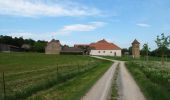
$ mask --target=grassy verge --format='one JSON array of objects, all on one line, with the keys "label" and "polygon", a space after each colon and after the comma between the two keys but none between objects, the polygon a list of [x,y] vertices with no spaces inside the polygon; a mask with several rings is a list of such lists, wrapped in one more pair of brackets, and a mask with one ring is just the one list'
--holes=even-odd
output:
[{"label": "grassy verge", "polygon": [[[124,56],[120,57],[106,56],[102,56],[102,57],[115,60],[128,61],[135,61],[133,60],[138,61],[146,61],[146,57],[141,56],[139,59],[135,59],[131,57],[133,56]],[[161,61],[161,57],[155,57],[149,56],[148,60],[151,61]],[[165,61],[170,62],[170,58],[166,58],[168,59],[165,59]]]},{"label": "grassy verge", "polygon": [[90,88],[105,72],[110,66],[111,66],[112,62],[106,61],[102,61],[98,66],[92,69],[85,73],[81,74],[77,76],[72,79],[69,80],[69,81],[59,85],[57,85],[47,90],[39,92],[28,98],[30,100],[57,100],[80,100],[80,99]]},{"label": "grassy verge", "polygon": [[147,98],[147,100],[169,100],[170,98],[170,85],[167,84],[170,84],[170,80],[169,82],[170,76],[170,71],[169,71],[165,69],[160,67],[156,67],[155,65],[142,65],[141,67],[141,62],[138,62],[138,64],[134,62],[130,62],[126,63],[128,69],[131,73],[140,87],[144,94]]},{"label": "grassy verge", "polygon": [[112,86],[111,95],[108,100],[118,100],[118,81],[117,83],[118,79],[119,67],[119,63],[118,66],[117,66],[114,74]]}]

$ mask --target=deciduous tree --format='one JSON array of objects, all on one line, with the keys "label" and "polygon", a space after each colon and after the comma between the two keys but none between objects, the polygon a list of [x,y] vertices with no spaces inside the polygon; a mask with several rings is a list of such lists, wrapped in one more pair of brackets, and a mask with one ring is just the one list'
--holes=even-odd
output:
[{"label": "deciduous tree", "polygon": [[146,42],[143,46],[142,51],[144,52],[146,59],[146,61],[148,61],[148,57],[149,51],[150,48],[149,48],[147,43]]},{"label": "deciduous tree", "polygon": [[161,51],[162,58],[161,59],[163,65],[164,63],[164,61],[165,53],[170,44],[170,36],[165,36],[163,32],[161,35],[162,36],[157,36],[157,37],[156,41],[155,41],[158,47]]}]

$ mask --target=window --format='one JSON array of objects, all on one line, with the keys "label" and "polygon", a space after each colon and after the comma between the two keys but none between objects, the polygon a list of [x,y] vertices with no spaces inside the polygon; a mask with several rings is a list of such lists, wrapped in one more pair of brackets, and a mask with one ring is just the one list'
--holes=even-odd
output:
[{"label": "window", "polygon": [[112,51],[109,52],[112,53]]},{"label": "window", "polygon": [[100,51],[97,52],[100,53]]},{"label": "window", "polygon": [[105,51],[102,52],[105,53]]}]

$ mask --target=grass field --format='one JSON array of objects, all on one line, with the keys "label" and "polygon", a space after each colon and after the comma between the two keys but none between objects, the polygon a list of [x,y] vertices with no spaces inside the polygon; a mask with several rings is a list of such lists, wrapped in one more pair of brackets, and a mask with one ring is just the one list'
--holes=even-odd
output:
[{"label": "grass field", "polygon": [[[2,74],[3,71],[5,73],[6,93],[6,99],[27,99],[25,98],[32,99],[46,99],[54,99],[59,98],[63,100],[64,99],[68,99],[69,97],[79,99],[92,85],[107,69],[111,64],[111,62],[100,60],[86,56],[64,55],[48,55],[37,53],[0,53],[0,73],[1,71],[0,80],[0,99],[3,99]],[[74,91],[76,88],[76,92],[71,92],[72,88]]]},{"label": "grass field", "polygon": [[90,70],[86,73],[84,73],[75,77],[67,82],[58,86],[57,85],[54,87],[50,89],[36,93],[36,94],[28,98],[29,100],[33,100],[38,98],[40,100],[45,100],[43,99],[50,100],[80,100],[80,99],[84,94],[85,93],[87,92],[94,83],[95,82],[99,79],[110,66],[113,63],[106,61],[102,61],[102,62],[99,66],[94,68],[95,69]]},{"label": "grass field", "polygon": [[143,61],[139,61],[135,62],[127,62],[127,67],[133,76],[143,92],[147,98],[147,100],[170,100],[170,64],[168,61],[165,65],[161,65],[161,63],[156,61],[145,62]]}]

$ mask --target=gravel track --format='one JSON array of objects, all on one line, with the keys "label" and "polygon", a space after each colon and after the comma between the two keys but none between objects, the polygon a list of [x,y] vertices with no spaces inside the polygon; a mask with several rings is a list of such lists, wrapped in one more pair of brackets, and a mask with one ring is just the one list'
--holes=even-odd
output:
[{"label": "gravel track", "polygon": [[119,100],[146,100],[146,99],[140,89],[131,75],[126,68],[124,62],[120,61],[120,69],[118,83],[119,87],[118,85],[119,89]]},{"label": "gravel track", "polygon": [[107,100],[108,96],[110,93],[112,83],[113,79],[113,76],[118,63],[117,62],[113,64],[105,73],[94,85],[88,92],[81,100]]},{"label": "gravel track", "polygon": [[118,100],[146,100],[145,96],[143,94],[133,78],[127,69],[125,65],[125,62],[121,61],[113,60],[100,57],[94,56],[92,56],[99,59],[103,59],[111,61],[115,62],[114,63],[105,73],[92,87],[86,94],[87,95],[83,96],[81,100],[108,100],[108,96],[110,95],[111,87],[113,80],[113,76],[115,72],[116,66],[117,68],[118,63],[120,63],[119,66],[118,81],[118,93],[119,95]]}]

